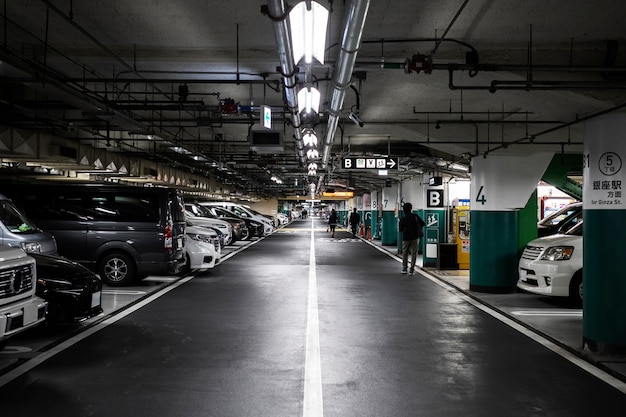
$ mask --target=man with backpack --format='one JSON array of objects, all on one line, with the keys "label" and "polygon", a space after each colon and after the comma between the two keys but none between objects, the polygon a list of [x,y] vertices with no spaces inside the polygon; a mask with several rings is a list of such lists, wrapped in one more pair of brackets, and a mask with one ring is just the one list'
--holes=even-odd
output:
[{"label": "man with backpack", "polygon": [[411,263],[408,271],[410,275],[413,275],[417,256],[419,238],[423,237],[423,226],[426,224],[420,216],[412,212],[412,204],[408,202],[404,204],[403,209],[405,215],[399,220],[399,230],[402,234],[402,268],[401,273],[406,275],[408,266],[408,261],[409,253],[411,256]]}]

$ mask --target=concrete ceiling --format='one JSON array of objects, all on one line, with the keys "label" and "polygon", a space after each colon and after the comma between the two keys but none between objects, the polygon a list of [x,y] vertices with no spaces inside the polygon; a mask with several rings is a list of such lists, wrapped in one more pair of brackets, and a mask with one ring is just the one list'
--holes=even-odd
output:
[{"label": "concrete ceiling", "polygon": [[[82,162],[121,165],[134,175],[146,175],[145,161],[170,170],[170,179],[179,174],[211,179],[211,189],[228,187],[252,194],[280,197],[307,194],[307,183],[338,189],[349,185],[359,192],[384,187],[386,179],[398,180],[428,173],[466,176],[470,158],[495,154],[526,154],[543,151],[582,153],[584,121],[604,113],[621,112],[626,104],[626,70],[623,46],[626,36],[626,2],[573,0],[530,1],[504,0],[422,0],[354,1],[367,10],[351,83],[345,86],[345,96],[327,161],[319,161],[318,176],[307,177],[308,160],[299,157],[291,110],[286,105],[274,22],[261,10],[266,1],[132,0],[70,1],[23,0],[5,2],[0,23],[0,155],[8,166],[42,171],[34,166],[60,164],[67,169]],[[325,65],[298,68],[297,83],[312,80],[323,95],[320,118],[308,121],[321,139],[327,134],[335,66],[353,2],[319,0],[330,12]],[[259,129],[259,105],[272,107],[274,128],[284,136],[284,150],[267,152],[251,150],[247,132]],[[385,155],[399,158],[401,168],[379,177],[377,170],[347,171],[340,168],[342,156]],[[358,112],[364,124],[361,128],[347,118],[350,111]],[[270,180],[274,174],[283,179],[282,185]]]}]

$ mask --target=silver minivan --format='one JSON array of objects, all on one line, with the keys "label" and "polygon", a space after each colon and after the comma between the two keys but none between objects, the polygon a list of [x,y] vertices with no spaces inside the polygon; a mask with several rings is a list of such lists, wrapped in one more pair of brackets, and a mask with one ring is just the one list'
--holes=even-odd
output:
[{"label": "silver minivan", "polygon": [[25,215],[21,213],[10,199],[0,194],[0,245],[20,248],[27,252],[47,254],[57,254],[57,247],[55,239],[52,234],[45,232],[40,229],[30,220]]}]

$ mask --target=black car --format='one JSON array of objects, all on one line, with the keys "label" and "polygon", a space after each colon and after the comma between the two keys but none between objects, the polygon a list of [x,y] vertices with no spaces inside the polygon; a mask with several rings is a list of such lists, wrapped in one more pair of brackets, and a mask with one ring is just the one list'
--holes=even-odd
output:
[{"label": "black car", "polygon": [[37,274],[36,295],[48,301],[48,309],[45,322],[54,326],[79,322],[103,313],[101,303],[102,283],[100,278],[87,268],[75,262],[63,257],[33,253],[28,254],[36,260]]},{"label": "black car", "polygon": [[538,231],[538,237],[542,237],[555,234],[562,234],[564,233],[582,220],[583,208],[583,202],[577,202],[568,205],[549,215],[537,223]]}]

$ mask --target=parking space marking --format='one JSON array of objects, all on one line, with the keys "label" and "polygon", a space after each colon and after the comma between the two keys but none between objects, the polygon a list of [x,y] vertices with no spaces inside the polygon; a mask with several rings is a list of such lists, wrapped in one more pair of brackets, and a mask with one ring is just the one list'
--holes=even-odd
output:
[{"label": "parking space marking", "polygon": [[534,316],[557,317],[582,317],[583,315],[582,310],[526,310],[524,311],[512,311],[511,314],[521,316]]},{"label": "parking space marking", "polygon": [[306,344],[304,388],[303,411],[303,417],[323,417],[323,404],[320,351],[317,289],[314,229],[311,230],[310,247],[309,272],[307,317]]},{"label": "parking space marking", "polygon": [[137,303],[112,315],[111,316],[68,339],[48,350],[37,355],[23,364],[0,376],[0,387],[5,385],[61,352],[82,340],[103,329],[111,325],[155,300],[181,285],[194,278],[190,276],[178,281],[159,290]]}]

